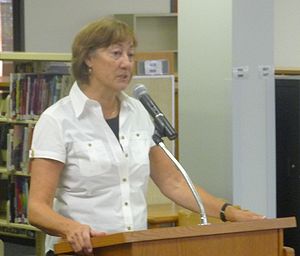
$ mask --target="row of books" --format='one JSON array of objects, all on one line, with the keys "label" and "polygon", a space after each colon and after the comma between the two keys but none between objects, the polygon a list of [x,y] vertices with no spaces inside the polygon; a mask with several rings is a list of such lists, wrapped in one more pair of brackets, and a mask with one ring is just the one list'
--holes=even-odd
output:
[{"label": "row of books", "polygon": [[11,176],[5,179],[1,178],[0,181],[1,186],[0,189],[1,192],[0,197],[0,203],[1,207],[0,211],[1,215],[0,216],[2,219],[6,219],[10,222],[13,223],[28,224],[28,206],[29,184],[29,177],[23,176]]},{"label": "row of books", "polygon": [[15,119],[22,120],[32,120],[38,119],[39,115],[48,107],[64,96],[68,95],[73,82],[70,75],[47,73],[43,74],[23,73],[10,73],[10,103],[8,117]]},{"label": "row of books", "polygon": [[29,167],[29,154],[34,126],[31,124],[26,125],[22,124],[13,124],[9,130],[7,134],[7,146],[6,161],[6,165],[7,171],[21,171],[28,175]]},{"label": "row of books", "polygon": [[28,176],[29,170],[29,151],[31,144],[31,140],[34,127],[33,124],[10,124],[4,123],[0,125],[0,148],[1,152],[0,162],[2,166],[6,166],[7,171],[15,173],[17,170],[20,175],[0,175],[0,187],[1,185],[0,194],[0,207],[1,205],[0,217],[7,219],[13,223],[19,223],[26,224],[28,223],[27,212],[29,181],[30,177]]}]

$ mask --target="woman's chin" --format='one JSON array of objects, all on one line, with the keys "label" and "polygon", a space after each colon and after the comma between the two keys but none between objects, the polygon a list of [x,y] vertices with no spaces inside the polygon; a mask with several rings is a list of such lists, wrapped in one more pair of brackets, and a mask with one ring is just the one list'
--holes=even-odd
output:
[{"label": "woman's chin", "polygon": [[122,82],[118,83],[118,86],[117,84],[116,88],[118,91],[123,91],[127,89],[129,85],[129,83],[127,80],[126,82]]}]

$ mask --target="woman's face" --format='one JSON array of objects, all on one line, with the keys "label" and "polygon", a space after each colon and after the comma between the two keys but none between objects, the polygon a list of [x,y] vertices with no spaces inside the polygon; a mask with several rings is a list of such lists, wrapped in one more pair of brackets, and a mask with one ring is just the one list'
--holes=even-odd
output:
[{"label": "woman's face", "polygon": [[86,61],[86,63],[92,70],[90,74],[90,85],[94,85],[103,87],[109,90],[120,91],[126,89],[131,79],[132,75],[132,71],[134,63],[134,47],[131,42],[121,42],[116,44],[111,45],[107,48],[100,48],[94,51]]}]

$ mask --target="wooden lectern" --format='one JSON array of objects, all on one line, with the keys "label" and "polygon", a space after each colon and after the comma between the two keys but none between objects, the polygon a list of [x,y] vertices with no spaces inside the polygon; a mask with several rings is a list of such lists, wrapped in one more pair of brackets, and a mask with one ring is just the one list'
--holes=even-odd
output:
[{"label": "wooden lectern", "polygon": [[[94,255],[105,256],[204,256],[275,256],[294,255],[284,251],[283,240],[283,229],[295,227],[297,222],[293,216],[288,218],[269,219],[245,222],[225,223],[221,223],[202,226],[191,226],[150,229],[149,230],[118,233],[105,236],[92,238],[92,242],[94,250]],[[55,253],[58,255],[73,255],[71,247],[68,242],[63,241],[55,245]]]}]

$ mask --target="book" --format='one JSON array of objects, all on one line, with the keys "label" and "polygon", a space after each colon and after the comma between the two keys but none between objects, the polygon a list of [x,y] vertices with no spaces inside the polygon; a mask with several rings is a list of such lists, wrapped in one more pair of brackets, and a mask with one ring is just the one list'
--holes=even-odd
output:
[{"label": "book", "polygon": [[7,158],[6,159],[7,145],[7,134],[9,133],[10,125],[8,124],[1,124],[0,127],[0,165],[3,166],[5,165]]},{"label": "book", "polygon": [[29,156],[29,151],[31,147],[32,138],[34,127],[32,124],[28,124],[30,125],[24,127],[23,145],[22,152],[22,156],[21,169],[24,173],[28,174],[30,170],[29,165],[30,161]]},{"label": "book", "polygon": [[9,129],[8,133],[7,134],[7,143],[6,160],[6,168],[8,172],[12,171],[14,168],[14,166],[12,164],[12,148],[13,142],[12,144],[13,136],[13,129]]},{"label": "book", "polygon": [[15,194],[14,203],[15,203],[14,208],[14,222],[17,223],[27,224],[28,222],[28,211],[27,207],[28,203],[28,192],[29,178],[24,176],[17,176],[15,177],[14,190],[14,196]]},{"label": "book", "polygon": [[14,176],[10,176],[9,189],[9,209],[8,214],[9,214],[8,218],[10,222],[14,223],[15,219],[15,178]]},{"label": "book", "polygon": [[21,120],[26,120],[31,119],[36,120],[43,111],[48,107],[56,102],[61,98],[68,95],[73,82],[70,75],[60,74],[53,74],[43,73],[39,74],[31,73],[25,74],[15,73],[10,74],[10,109],[9,113],[11,118]]},{"label": "book", "polygon": [[13,127],[12,149],[11,154],[11,162],[13,167],[14,165],[14,170],[22,171],[21,170],[21,165],[22,159],[23,153],[22,155],[23,149],[24,130],[25,126],[20,124],[14,124]]}]

